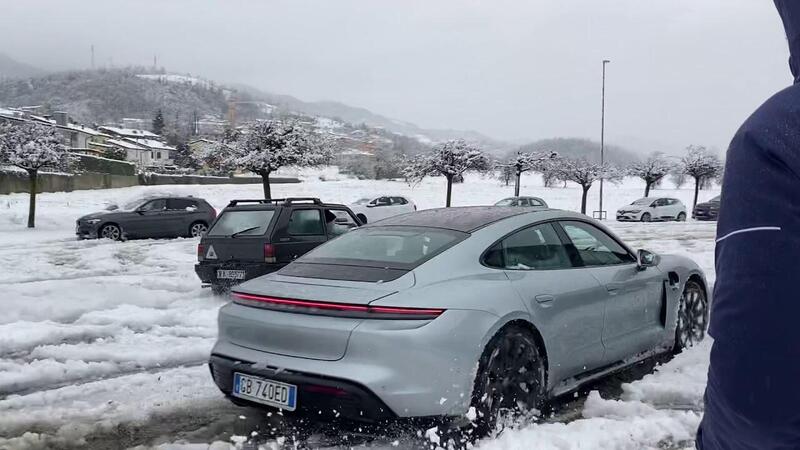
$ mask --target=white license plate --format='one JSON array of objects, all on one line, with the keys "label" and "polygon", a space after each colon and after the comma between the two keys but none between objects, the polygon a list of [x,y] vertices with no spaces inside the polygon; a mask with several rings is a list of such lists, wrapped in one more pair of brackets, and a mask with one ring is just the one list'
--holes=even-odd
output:
[{"label": "white license plate", "polygon": [[297,394],[297,386],[243,374],[239,373],[234,373],[233,388],[232,395],[241,398],[291,411],[296,410]]},{"label": "white license plate", "polygon": [[217,278],[222,279],[243,280],[245,277],[245,270],[225,270],[221,269],[217,271]]}]

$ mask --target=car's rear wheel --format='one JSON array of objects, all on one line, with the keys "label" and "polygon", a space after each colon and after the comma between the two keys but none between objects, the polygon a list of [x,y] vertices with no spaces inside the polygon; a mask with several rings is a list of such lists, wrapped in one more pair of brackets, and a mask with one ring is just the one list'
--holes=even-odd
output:
[{"label": "car's rear wheel", "polygon": [[648,213],[643,213],[640,219],[642,223],[643,222],[650,222],[651,220],[651,215]]},{"label": "car's rear wheel", "polygon": [[367,217],[363,214],[358,214],[357,217],[362,223],[363,224],[367,224]]},{"label": "car's rear wheel", "polygon": [[677,215],[676,219],[677,221],[682,222],[686,220],[686,213],[682,212],[681,212]]},{"label": "car's rear wheel", "polygon": [[505,413],[518,414],[539,407],[544,398],[545,386],[545,371],[544,362],[534,337],[530,331],[521,326],[511,325],[500,331],[488,344],[479,362],[478,373],[471,403],[475,413],[476,438],[490,434],[496,427],[498,418]]},{"label": "car's rear wheel", "polygon": [[98,234],[102,238],[110,239],[115,240],[121,240],[122,235],[121,230],[118,225],[110,224],[105,224],[100,230]]},{"label": "car's rear wheel", "polygon": [[206,222],[195,222],[190,226],[189,233],[191,237],[199,237],[206,233],[208,229]]},{"label": "car's rear wheel", "polygon": [[704,289],[696,280],[687,280],[683,293],[679,301],[675,339],[674,352],[677,353],[696,344],[704,339],[708,320],[708,310],[707,297]]}]

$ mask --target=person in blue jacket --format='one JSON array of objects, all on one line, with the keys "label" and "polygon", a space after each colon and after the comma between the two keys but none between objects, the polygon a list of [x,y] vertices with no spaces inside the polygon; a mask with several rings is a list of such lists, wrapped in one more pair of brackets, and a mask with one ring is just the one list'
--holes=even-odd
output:
[{"label": "person in blue jacket", "polygon": [[716,240],[716,283],[713,294],[709,334],[714,338],[705,397],[705,413],[695,441],[698,449],[800,449],[800,83],[800,0],[774,0],[785,28],[790,50],[789,64],[795,79],[794,84],[771,97],[748,118],[735,135],[728,150]]}]

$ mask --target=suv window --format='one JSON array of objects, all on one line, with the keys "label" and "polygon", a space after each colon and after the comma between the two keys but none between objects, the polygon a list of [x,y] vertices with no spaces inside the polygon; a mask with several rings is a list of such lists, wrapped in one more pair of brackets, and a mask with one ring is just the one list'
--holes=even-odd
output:
[{"label": "suv window", "polygon": [[316,209],[300,209],[292,211],[287,229],[287,233],[291,235],[321,235],[325,234],[321,217],[320,211]]},{"label": "suv window", "polygon": [[489,249],[484,256],[484,264],[497,268],[515,270],[541,270],[569,268],[573,267],[566,249],[551,223],[546,223],[540,225],[532,226],[516,232],[510,235]]},{"label": "suv window", "polygon": [[274,210],[224,210],[207,234],[209,236],[228,236],[235,235],[240,236],[251,235],[262,235],[266,232],[274,214]]},{"label": "suv window", "polygon": [[326,227],[326,231],[329,237],[334,237],[345,233],[359,226],[354,217],[348,212],[344,210],[334,209],[327,209],[325,213]]},{"label": "suv window", "polygon": [[599,229],[589,224],[583,222],[563,221],[561,225],[577,251],[585,266],[596,266],[611,265],[636,262],[634,257],[627,252],[620,244],[607,234]]},{"label": "suv window", "polygon": [[139,208],[139,210],[144,211],[160,211],[166,209],[166,201],[163,199],[155,199],[157,200],[152,200],[146,203]]},{"label": "suv window", "polygon": [[188,209],[186,208],[191,208],[198,209],[198,202],[194,200],[182,199],[168,199],[166,204],[168,210],[177,210],[184,211]]}]

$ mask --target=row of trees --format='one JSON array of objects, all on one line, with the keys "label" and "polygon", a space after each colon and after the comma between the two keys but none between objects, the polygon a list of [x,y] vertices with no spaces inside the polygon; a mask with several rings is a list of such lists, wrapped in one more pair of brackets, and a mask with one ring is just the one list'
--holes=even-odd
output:
[{"label": "row of trees", "polygon": [[649,196],[650,190],[669,174],[677,174],[691,177],[695,183],[693,207],[697,202],[698,193],[701,186],[721,176],[722,164],[719,158],[701,146],[689,146],[685,156],[679,159],[669,158],[660,154],[655,154],[642,161],[623,168],[608,164],[602,164],[583,158],[564,158],[553,152],[519,152],[506,162],[493,162],[477,147],[462,140],[453,140],[436,145],[432,152],[417,155],[406,162],[403,173],[408,180],[418,182],[428,176],[443,176],[446,180],[446,207],[451,205],[453,181],[462,178],[466,171],[484,172],[499,171],[501,177],[507,181],[513,178],[515,182],[515,196],[520,195],[520,179],[522,174],[528,172],[541,173],[546,182],[556,180],[576,183],[582,187],[581,212],[585,214],[588,193],[593,184],[601,179],[617,183],[627,175],[640,178],[645,182],[645,197]]}]

